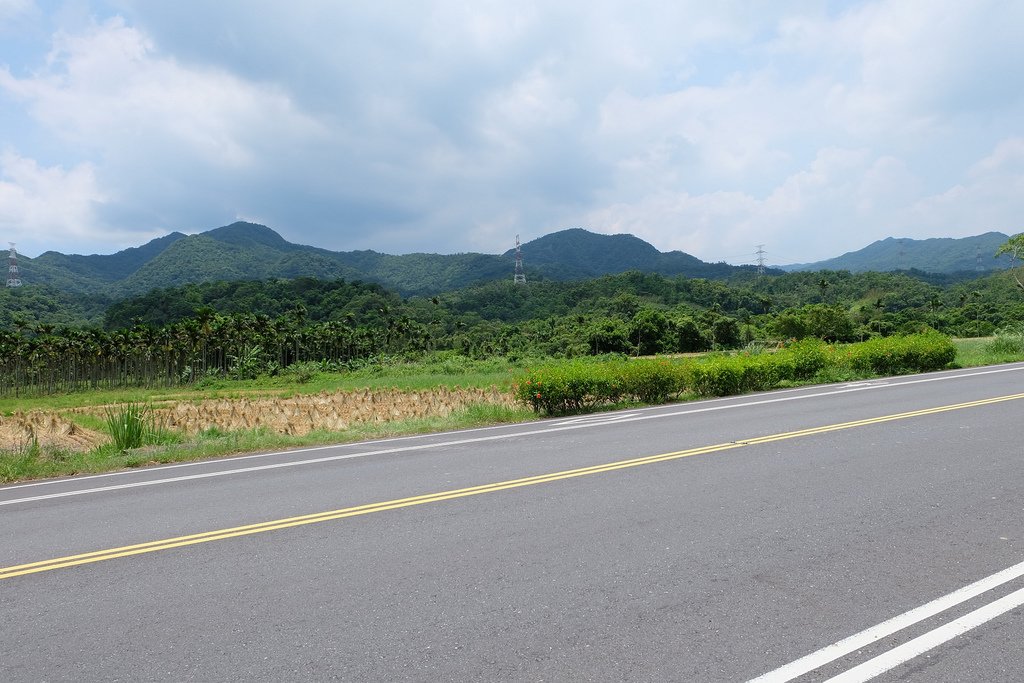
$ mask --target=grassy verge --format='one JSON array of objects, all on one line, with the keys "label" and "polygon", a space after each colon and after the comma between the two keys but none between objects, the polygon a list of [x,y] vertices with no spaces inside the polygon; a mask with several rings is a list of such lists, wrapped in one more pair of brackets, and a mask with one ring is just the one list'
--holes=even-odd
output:
[{"label": "grassy verge", "polygon": [[0,451],[0,483],[41,478],[112,471],[121,469],[264,451],[284,450],[317,445],[348,443],[399,436],[429,433],[495,424],[518,422],[534,419],[533,413],[526,408],[508,408],[490,405],[469,407],[446,417],[359,424],[340,432],[318,431],[301,436],[288,436],[264,430],[210,430],[188,439],[166,434],[158,435],[157,441],[137,448],[120,449],[112,443],[84,452],[42,448],[35,442],[13,450]]},{"label": "grassy verge", "polygon": [[1024,360],[1024,341],[1019,342],[1005,337],[989,337],[987,338],[976,338],[954,339],[953,342],[957,349],[957,356],[956,363],[961,367],[978,367]]}]

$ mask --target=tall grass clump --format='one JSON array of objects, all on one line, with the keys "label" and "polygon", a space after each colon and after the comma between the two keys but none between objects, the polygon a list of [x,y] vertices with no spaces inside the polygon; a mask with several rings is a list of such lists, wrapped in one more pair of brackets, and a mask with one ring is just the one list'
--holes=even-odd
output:
[{"label": "tall grass clump", "polygon": [[4,483],[19,480],[35,473],[42,453],[39,443],[35,438],[28,445],[0,451],[0,483]]},{"label": "tall grass clump", "polygon": [[985,344],[983,348],[986,355],[994,359],[1003,360],[1016,360],[1024,356],[1024,324],[1016,324],[998,330],[994,339]]},{"label": "tall grass clump", "polygon": [[139,448],[145,445],[164,443],[173,440],[171,435],[164,429],[158,425],[150,406],[144,403],[136,402],[127,402],[114,407],[108,407],[105,411],[105,418],[107,429],[111,437],[116,450],[123,451]]}]

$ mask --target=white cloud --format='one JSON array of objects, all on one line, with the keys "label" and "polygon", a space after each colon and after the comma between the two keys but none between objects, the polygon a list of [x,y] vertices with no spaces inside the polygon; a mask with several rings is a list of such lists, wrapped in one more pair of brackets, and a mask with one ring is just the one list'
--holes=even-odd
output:
[{"label": "white cloud", "polygon": [[186,67],[175,60],[159,56],[150,37],[114,17],[83,35],[56,34],[45,72],[22,80],[0,70],[0,87],[26,102],[39,121],[75,145],[96,150],[105,157],[137,156],[140,147],[151,146],[189,156],[202,163],[238,170],[256,165],[268,139],[314,137],[322,132],[315,121],[295,110],[286,93],[276,87],[252,85],[218,69]]},{"label": "white cloud", "polygon": [[1012,137],[1000,141],[989,155],[979,161],[969,168],[969,176],[973,179],[981,179],[1003,173],[1018,177],[1024,175],[1024,137]]},{"label": "white cloud", "polygon": [[68,169],[58,166],[43,168],[35,161],[8,151],[0,155],[0,234],[8,235],[7,240],[17,242],[22,253],[36,254],[49,249],[55,244],[88,244],[95,236],[97,225],[95,214],[97,206],[107,200],[98,186],[92,164],[84,163]]},{"label": "white cloud", "polygon": [[34,9],[34,4],[33,0],[0,0],[0,27],[11,21],[27,14]]},{"label": "white cloud", "polygon": [[32,59],[1,56],[0,96],[21,109],[0,145],[52,169],[89,169],[95,196],[91,224],[98,230],[206,229],[242,216],[258,216],[290,239],[337,249],[372,248],[384,251],[504,249],[518,231],[526,240],[570,225],[637,234],[663,249],[679,248],[706,259],[740,259],[762,243],[777,260],[818,260],[886,236],[936,236],[955,229],[967,234],[1004,225],[1021,214],[1019,121],[1024,119],[1024,62],[1014,27],[1024,24],[1024,4],[982,0],[865,0],[831,11],[832,3],[642,2],[398,3],[251,2],[244,0],[115,3],[123,15],[104,17],[98,0],[84,0],[98,18],[65,25]]},{"label": "white cloud", "polygon": [[[591,213],[588,219],[603,232],[630,232],[668,248],[704,255],[714,260],[750,262],[756,244],[770,244],[773,255],[780,262],[801,260],[800,254],[809,252],[817,243],[848,244],[855,235],[843,235],[843,227],[856,225],[863,215],[858,215],[854,203],[859,179],[868,166],[866,151],[833,148],[822,150],[809,166],[787,177],[767,194],[760,198],[743,191],[718,191],[695,195],[662,191],[650,195],[634,205],[617,204]],[[798,241],[786,237],[790,232],[799,232],[804,236]]]},{"label": "white cloud", "polygon": [[905,212],[907,224],[916,226],[918,232],[958,237],[989,231],[999,231],[1010,235],[1021,232],[1021,199],[1024,195],[1024,138],[1014,137],[1000,141],[990,153],[971,166],[962,181],[940,193],[922,198],[911,205]]}]

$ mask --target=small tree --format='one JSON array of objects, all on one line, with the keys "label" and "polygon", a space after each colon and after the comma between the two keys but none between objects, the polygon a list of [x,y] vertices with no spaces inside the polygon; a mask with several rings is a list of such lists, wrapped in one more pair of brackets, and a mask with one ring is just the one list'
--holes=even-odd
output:
[{"label": "small tree", "polygon": [[634,342],[638,355],[653,355],[672,347],[671,341],[667,339],[669,331],[669,319],[660,311],[646,307],[639,310],[630,323],[629,328],[630,340]]},{"label": "small tree", "polygon": [[[998,248],[995,255],[1010,254],[1012,259],[1011,264],[1011,268],[1015,264],[1017,260],[1024,260],[1024,233],[1020,233],[1011,237],[1003,244]],[[1013,275],[1017,285],[1020,289],[1024,290],[1024,284],[1016,272]]]}]

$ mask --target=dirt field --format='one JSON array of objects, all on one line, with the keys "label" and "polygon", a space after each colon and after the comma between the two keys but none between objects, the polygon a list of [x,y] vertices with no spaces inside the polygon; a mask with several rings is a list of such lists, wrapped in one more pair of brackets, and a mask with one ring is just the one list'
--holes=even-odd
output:
[{"label": "dirt field", "polygon": [[[496,390],[439,388],[431,391],[407,392],[395,390],[367,390],[306,395],[283,399],[219,399],[195,402],[185,401],[152,405],[157,423],[169,429],[191,434],[214,428],[225,431],[262,428],[289,435],[302,435],[314,430],[342,431],[357,423],[380,422],[447,416],[455,411],[479,404],[514,406],[512,395]],[[88,450],[108,440],[106,434],[82,428],[60,414],[34,411],[0,418],[0,447],[20,450],[37,440],[40,446],[74,451]],[[103,408],[83,408],[73,411],[104,417]]]}]

